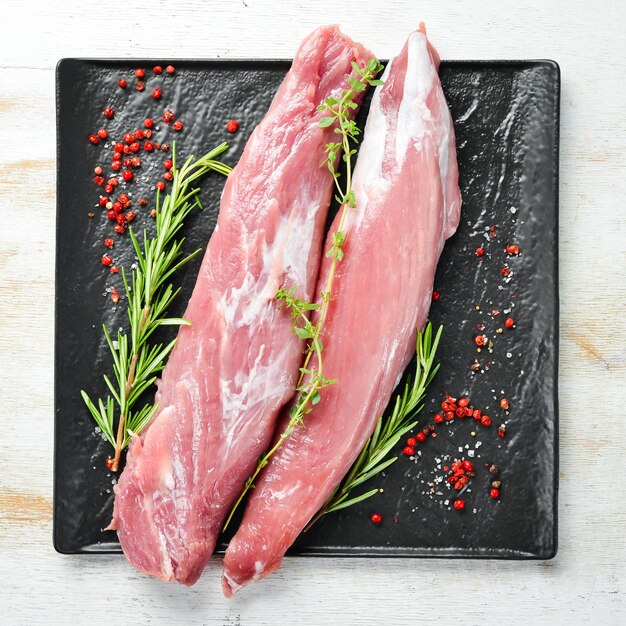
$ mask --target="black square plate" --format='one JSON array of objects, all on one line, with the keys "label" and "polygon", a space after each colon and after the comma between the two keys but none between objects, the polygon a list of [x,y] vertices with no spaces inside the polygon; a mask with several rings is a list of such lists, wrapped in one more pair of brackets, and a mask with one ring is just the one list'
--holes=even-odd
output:
[{"label": "black square plate", "polygon": [[[473,404],[491,415],[492,426],[484,429],[469,418],[440,426],[412,459],[400,454],[399,460],[371,484],[385,490],[358,506],[326,516],[296,542],[292,554],[430,556],[550,559],[557,551],[558,434],[557,421],[558,297],[557,275],[559,67],[551,61],[489,62],[442,62],[441,78],[455,122],[464,206],[459,231],[447,244],[439,265],[435,286],[442,296],[432,307],[431,320],[446,327],[439,350],[441,371],[431,387],[419,425],[430,424],[445,392],[469,395]],[[102,374],[112,368],[101,328],[103,321],[112,329],[125,324],[125,306],[114,307],[106,289],[115,286],[122,293],[120,274],[112,276],[100,262],[104,238],[114,232],[97,200],[101,190],[92,183],[94,165],[101,164],[108,171],[111,150],[89,144],[86,136],[104,125],[115,139],[149,115],[160,121],[161,112],[170,106],[186,126],[178,136],[178,156],[199,155],[225,139],[232,144],[224,160],[234,165],[254,127],[262,118],[290,63],[283,61],[178,61],[174,77],[149,78],[145,92],[134,91],[133,68],[151,68],[156,61],[105,61],[65,59],[57,70],[58,150],[58,200],[56,290],[55,449],[54,546],[62,553],[119,552],[115,533],[101,531],[111,519],[113,476],[104,468],[109,446],[97,433],[78,392],[83,388],[97,397],[105,392]],[[204,209],[191,215],[185,229],[188,250],[205,247],[216,220],[223,178],[213,173],[201,184]],[[478,472],[464,495],[466,510],[461,513],[451,508],[455,495],[442,478],[445,466],[455,457],[472,458]],[[150,189],[162,174],[161,157],[146,155],[133,195],[154,198]],[[182,290],[175,313],[182,313],[200,264],[200,256],[178,274]],[[488,497],[491,479],[484,464],[495,463],[500,467],[501,497],[496,501]],[[118,239],[113,255],[117,263],[129,267],[133,260],[127,235]],[[153,227],[147,208],[140,210],[134,228]],[[485,334],[493,344],[478,353],[474,335]],[[240,132],[229,136],[224,126],[231,117],[240,121]],[[174,133],[161,123],[156,141],[172,141]],[[510,258],[504,248],[511,242],[519,244],[522,254]],[[149,96],[153,88],[162,84],[164,95],[158,104]],[[114,120],[105,120],[102,111],[109,104],[118,109]],[[515,318],[515,328],[500,331],[507,316]],[[377,527],[368,520],[374,510],[384,517]],[[499,407],[503,395],[511,402],[508,414]],[[124,92],[116,84],[123,74],[130,84]],[[506,437],[498,438],[497,427],[506,421]],[[512,271],[508,278],[499,271],[507,265]],[[483,246],[486,254],[480,259],[474,250]],[[367,101],[359,117],[364,123]],[[470,370],[476,358],[480,371]]]}]

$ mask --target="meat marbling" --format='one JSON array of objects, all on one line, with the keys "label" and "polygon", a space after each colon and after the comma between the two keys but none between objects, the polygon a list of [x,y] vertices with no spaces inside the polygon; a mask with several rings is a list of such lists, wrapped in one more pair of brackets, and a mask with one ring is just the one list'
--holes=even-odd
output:
[{"label": "meat marbling", "polygon": [[[324,334],[324,374],[339,381],[322,391],[322,399],[306,418],[306,427],[296,430],[282,446],[257,481],[249,499],[242,522],[224,557],[223,590],[228,597],[244,585],[263,577],[279,567],[285,553],[350,468],[374,428],[413,353],[416,328],[423,328],[429,311],[436,265],[446,239],[455,232],[460,218],[460,195],[454,131],[450,114],[438,76],[439,58],[421,29],[411,34],[399,55],[389,63],[383,76],[384,83],[374,94],[354,175],[357,207],[347,215],[345,257],[338,268]],[[332,260],[324,258],[317,289],[318,297],[324,286]]]},{"label": "meat marbling", "polygon": [[192,324],[182,328],[157,390],[158,412],[147,430],[131,442],[126,466],[116,487],[112,528],[116,529],[126,557],[137,569],[164,580],[192,584],[198,579],[212,553],[226,514],[272,437],[278,413],[292,395],[303,351],[302,342],[293,335],[289,314],[278,307],[274,297],[279,287],[297,285],[299,297],[312,298],[319,268],[324,227],[334,182],[327,169],[320,166],[325,144],[333,139],[332,129],[320,129],[317,122],[324,114],[316,108],[327,96],[338,96],[346,85],[353,60],[362,65],[373,55],[332,26],[320,28],[304,40],[265,118],[254,131],[237,166],[225,182],[217,226],[211,238],[185,316]]}]

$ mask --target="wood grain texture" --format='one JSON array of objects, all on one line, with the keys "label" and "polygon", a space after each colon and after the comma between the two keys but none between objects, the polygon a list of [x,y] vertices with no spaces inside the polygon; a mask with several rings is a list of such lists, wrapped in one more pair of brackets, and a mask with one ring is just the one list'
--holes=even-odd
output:
[{"label": "wood grain texture", "polygon": [[[626,445],[621,395],[626,387],[625,345],[626,191],[623,42],[626,7],[622,2],[581,0],[522,3],[396,0],[392,2],[337,3],[328,1],[229,0],[174,3],[163,0],[111,7],[90,1],[45,3],[32,0],[4,4],[0,30],[0,207],[3,219],[0,235],[0,354],[2,361],[0,427],[0,560],[5,572],[0,590],[0,621],[4,624],[209,624],[214,625],[467,623],[624,624],[626,574],[626,492],[621,461]],[[424,19],[443,58],[554,58],[562,68],[560,279],[562,323],[560,357],[561,440],[560,551],[554,561],[516,563],[439,560],[289,559],[278,573],[228,602],[220,596],[218,560],[211,564],[200,583],[192,589],[164,585],[139,575],[118,557],[63,557],[52,551],[51,534],[53,390],[52,384],[54,276],[55,174],[54,66],[61,56],[142,56],[162,59],[228,57],[290,57],[303,36],[321,22],[336,22],[383,57],[394,54],[411,26]]]}]

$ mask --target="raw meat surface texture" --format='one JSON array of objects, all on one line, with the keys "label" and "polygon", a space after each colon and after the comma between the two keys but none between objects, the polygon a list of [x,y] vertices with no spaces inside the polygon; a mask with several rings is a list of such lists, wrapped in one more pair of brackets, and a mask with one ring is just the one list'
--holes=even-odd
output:
[{"label": "raw meat surface texture", "polygon": [[[460,195],[454,130],[451,117],[438,76],[438,57],[422,29],[411,34],[399,55],[388,64],[383,76],[384,84],[375,90],[354,175],[356,207],[348,213],[345,229],[345,259],[339,264],[324,332],[323,375],[339,382],[322,390],[321,400],[305,418],[306,426],[293,432],[261,474],[249,499],[242,522],[225,555],[223,587],[226,596],[278,569],[286,551],[350,469],[388,403],[414,351],[416,328],[423,328],[429,312],[436,266],[446,239],[456,231],[460,217]],[[332,259],[324,258],[317,289],[318,297],[325,286]],[[289,418],[285,413],[279,426],[281,432]],[[339,216],[330,231],[336,231]]]},{"label": "raw meat surface texture", "polygon": [[365,63],[372,55],[340,32],[335,25],[317,29],[302,44],[265,117],[253,133],[237,166],[227,179],[222,196],[218,224],[210,240],[186,314],[192,326],[183,326],[157,390],[159,409],[148,429],[131,443],[125,468],[116,487],[112,529],[116,529],[126,557],[137,569],[163,580],[192,584],[198,579],[213,551],[227,513],[272,437],[279,412],[294,393],[294,384],[303,355],[303,345],[292,332],[289,313],[279,308],[274,296],[280,287],[297,285],[299,297],[311,299],[318,276],[324,227],[333,187],[332,175],[319,165],[325,144],[332,140],[332,129],[318,128],[323,112],[316,110],[326,97],[340,95],[352,70],[351,62]]}]

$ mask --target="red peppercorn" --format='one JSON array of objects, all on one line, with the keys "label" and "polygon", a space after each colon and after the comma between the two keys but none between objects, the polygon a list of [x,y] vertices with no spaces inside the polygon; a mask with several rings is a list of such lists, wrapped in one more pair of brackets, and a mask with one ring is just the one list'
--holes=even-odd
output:
[{"label": "red peppercorn", "polygon": [[173,161],[170,159],[166,159],[163,164],[165,169],[168,170],[170,170],[173,166]]},{"label": "red peppercorn", "polygon": [[137,68],[134,73],[135,77],[139,79],[144,78],[145,75],[145,71],[141,68]]},{"label": "red peppercorn", "polygon": [[114,187],[116,187],[119,183],[119,181],[117,177],[112,177],[106,182]]},{"label": "red peppercorn", "polygon": [[106,129],[102,128],[97,131],[98,138],[105,139],[108,137],[108,133]]},{"label": "red peppercorn", "polygon": [[416,443],[416,439],[412,437],[411,437],[406,440],[406,445],[410,447],[415,447],[417,442]]},{"label": "red peppercorn", "polygon": [[137,215],[135,211],[127,211],[125,215],[126,220],[129,222],[133,221]]},{"label": "red peppercorn", "polygon": [[445,413],[444,411],[444,416],[447,421],[451,421],[454,419],[455,415],[454,411],[446,411]]},{"label": "red peppercorn", "polygon": [[109,202],[109,197],[107,196],[100,196],[99,201],[99,205],[103,207]]},{"label": "red peppercorn", "polygon": [[500,405],[502,409],[507,410],[509,409],[509,402],[507,398],[502,398],[500,401]]},{"label": "red peppercorn", "polygon": [[465,398],[460,398],[458,401],[458,405],[461,407],[467,407],[469,404],[469,399]]},{"label": "red peppercorn", "polygon": [[113,189],[114,189],[112,185],[111,184],[107,184],[104,188],[104,189],[106,193],[112,193]]},{"label": "red peppercorn", "polygon": [[113,466],[113,457],[112,459],[109,455],[106,460],[105,462],[108,469],[111,470]]},{"label": "red peppercorn", "polygon": [[168,108],[162,115],[163,122],[166,124],[169,124],[174,121],[175,117],[174,113],[170,110]]},{"label": "red peppercorn", "polygon": [[115,111],[113,107],[106,107],[103,112],[105,117],[109,119],[113,118],[115,114]]},{"label": "red peppercorn", "polygon": [[124,78],[120,78],[122,79],[119,79],[118,84],[120,88],[125,89],[127,86],[127,82]]},{"label": "red peppercorn", "polygon": [[117,153],[122,153],[124,148],[124,144],[121,142],[116,142],[114,145],[114,151]]},{"label": "red peppercorn", "polygon": [[440,292],[435,290],[432,294],[432,301],[435,302],[439,301],[440,297]]},{"label": "red peppercorn", "polygon": [[108,267],[109,266],[113,263],[113,259],[107,254],[106,254],[102,256],[101,261],[103,265]]},{"label": "red peppercorn", "polygon": [[122,213],[118,213],[116,216],[116,220],[119,225],[125,224],[126,220],[126,216]]},{"label": "red peppercorn", "polygon": [[149,201],[145,198],[141,198],[138,200],[138,204],[140,207],[144,207],[147,206],[148,202]]},{"label": "red peppercorn", "polygon": [[121,193],[118,199],[121,204],[124,205],[129,201],[129,196],[125,193]]},{"label": "red peppercorn", "polygon": [[473,409],[472,415],[475,420],[480,420],[482,415],[482,413],[480,409],[475,409],[474,411]]},{"label": "red peppercorn", "polygon": [[116,201],[113,205],[112,207],[115,213],[121,213],[123,209],[123,205],[121,201]]},{"label": "red peppercorn", "polygon": [[510,317],[505,320],[505,327],[507,328],[511,328],[513,327],[515,323],[513,318]]},{"label": "red peppercorn", "polygon": [[158,65],[153,67],[153,73],[157,75],[163,74],[162,73],[163,70],[162,67]]},{"label": "red peppercorn", "polygon": [[484,256],[485,250],[484,252],[484,248],[480,247],[477,247],[475,251],[475,253],[477,257],[481,257]]},{"label": "red peppercorn", "polygon": [[158,181],[155,186],[157,190],[162,191],[165,189],[165,183],[162,181]]},{"label": "red peppercorn", "polygon": [[93,178],[93,182],[98,186],[102,186],[104,183],[105,179],[101,176],[96,176]]},{"label": "red peppercorn", "polygon": [[406,446],[403,448],[403,454],[407,455],[408,456],[413,456],[415,453],[414,447]]},{"label": "red peppercorn", "polygon": [[137,91],[144,91],[145,89],[145,83],[142,81],[137,81],[135,86]]},{"label": "red peppercorn", "polygon": [[474,340],[475,344],[480,347],[487,345],[488,341],[487,337],[484,335],[479,335],[474,338]]},{"label": "red peppercorn", "polygon": [[474,471],[474,467],[471,461],[467,460],[464,460],[462,464],[463,469],[468,472],[472,472]]},{"label": "red peppercorn", "polygon": [[121,169],[122,165],[121,166],[121,161],[117,160],[112,162],[111,167],[114,171],[118,171]]},{"label": "red peppercorn", "polygon": [[145,135],[144,131],[141,129],[139,129],[134,132],[134,136],[135,140],[139,141],[144,139]]},{"label": "red peppercorn", "polygon": [[124,166],[128,168],[132,167],[132,158],[128,157],[124,159]]},{"label": "red peppercorn", "polygon": [[145,139],[146,138],[150,138],[152,135],[152,131],[150,129],[146,129],[144,132]]},{"label": "red peppercorn", "polygon": [[[126,144],[132,144],[135,140],[134,135],[129,132],[124,134],[123,139]],[[123,149],[126,146],[122,146]]]},{"label": "red peppercorn", "polygon": [[141,163],[141,158],[136,156],[131,159],[131,163],[133,167],[140,167]]},{"label": "red peppercorn", "polygon": [[162,94],[162,90],[159,88],[155,88],[152,93],[151,95],[153,99],[157,100],[161,98]]},{"label": "red peppercorn", "polygon": [[117,304],[119,302],[120,298],[119,292],[117,291],[115,287],[113,287],[111,291],[111,298],[113,302],[113,303]]},{"label": "red peppercorn", "polygon": [[116,219],[116,215],[117,215],[115,211],[111,209],[107,212],[107,216],[109,220],[113,220],[112,221]]},{"label": "red peppercorn", "polygon": [[465,506],[465,501],[461,499],[456,499],[453,504],[454,508],[459,511],[464,510]]},{"label": "red peppercorn", "polygon": [[130,144],[130,150],[135,153],[139,151],[141,148],[141,144],[138,142],[134,141],[134,142]]},{"label": "red peppercorn", "polygon": [[461,419],[465,417],[465,409],[462,407],[457,407],[457,408],[455,411],[455,415]]},{"label": "red peppercorn", "polygon": [[122,176],[124,180],[124,181],[128,182],[132,180],[134,177],[133,173],[132,171],[127,169],[122,172]]},{"label": "red peppercorn", "polygon": [[490,491],[490,497],[493,499],[498,499],[500,495],[500,493],[499,489],[495,488],[492,488]]},{"label": "red peppercorn", "polygon": [[[110,273],[115,274],[119,273],[119,269],[117,266],[113,265],[110,268]],[[116,232],[118,228],[118,226],[117,225],[115,228]],[[124,230],[123,230],[119,232],[124,232]],[[124,228],[125,230],[125,227]]]},{"label": "red peppercorn", "polygon": [[118,234],[122,234],[127,231],[127,227],[126,223],[122,223],[124,224],[116,224],[114,229]]},{"label": "red peppercorn", "polygon": [[94,168],[94,172],[97,176],[101,176],[103,172],[103,170],[101,166],[97,166]]},{"label": "red peppercorn", "polygon": [[237,132],[239,126],[239,122],[233,119],[228,122],[226,126],[226,130],[230,133],[234,133]]},{"label": "red peppercorn", "polygon": [[99,139],[97,135],[95,134],[90,134],[88,137],[89,142],[95,145],[96,145],[99,143]]},{"label": "red peppercorn", "polygon": [[506,252],[510,255],[518,255],[520,251],[519,245],[515,244],[508,244],[506,248]]},{"label": "red peppercorn", "polygon": [[491,425],[491,421],[489,416],[487,415],[483,415],[480,420],[482,425],[486,427],[490,426]]},{"label": "red peppercorn", "polygon": [[510,274],[510,268],[509,268],[505,266],[500,269],[500,274],[504,277],[508,277]]},{"label": "red peppercorn", "polygon": [[[161,146],[161,150],[165,152],[168,152],[170,149],[170,145],[167,143],[163,143]],[[158,149],[158,144],[156,144],[155,145]]]},{"label": "red peppercorn", "polygon": [[114,240],[111,238],[105,238],[104,241],[104,245],[110,249],[114,247]]},{"label": "red peppercorn", "polygon": [[154,124],[154,122],[152,118],[146,118],[143,123],[144,127],[150,129],[148,128],[152,128]]},{"label": "red peppercorn", "polygon": [[127,154],[126,155],[130,154],[130,147],[129,145],[125,145],[123,149],[123,154]]},{"label": "red peppercorn", "polygon": [[175,70],[174,66],[170,65],[168,65],[165,69],[166,73],[171,74],[169,75],[174,74]]},{"label": "red peppercorn", "polygon": [[423,432],[418,432],[416,436],[417,441],[421,443],[425,442],[427,437],[425,433]]},{"label": "red peppercorn", "polygon": [[145,141],[143,145],[144,150],[151,152],[154,150],[154,145],[152,142],[148,141]]},{"label": "red peppercorn", "polygon": [[183,129],[183,123],[178,120],[179,121],[174,122],[172,126],[172,127],[175,131],[179,131]]},{"label": "red peppercorn", "polygon": [[433,417],[434,422],[438,424],[442,423],[444,419],[442,414],[438,413],[439,414],[435,414],[434,419]]}]

